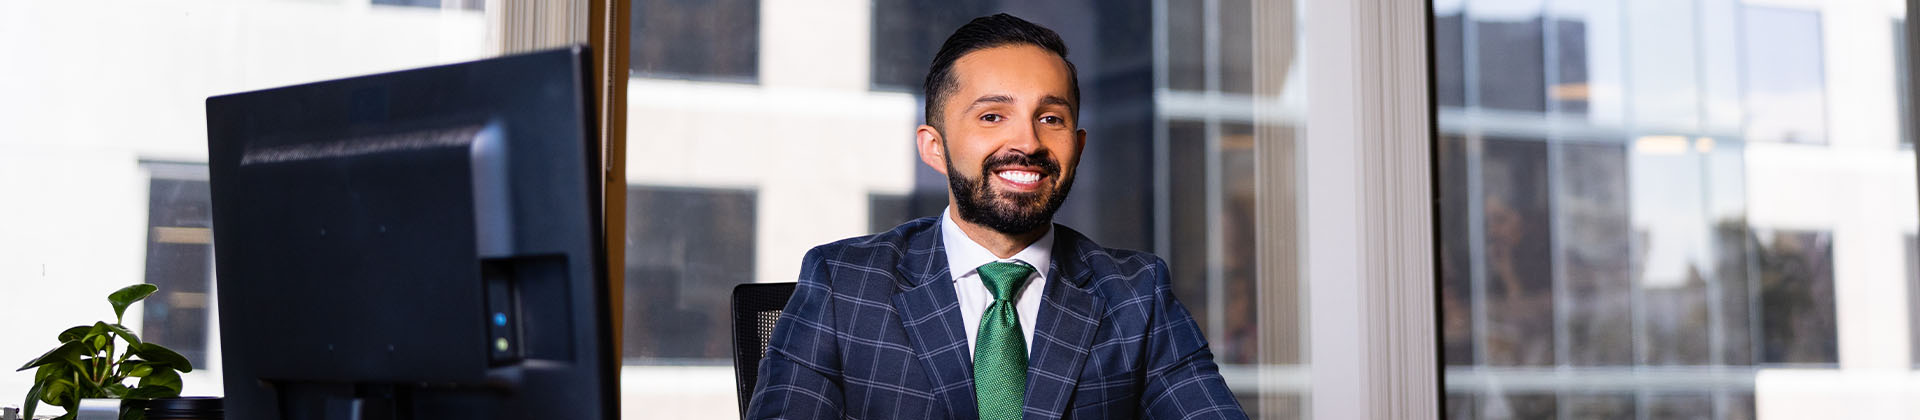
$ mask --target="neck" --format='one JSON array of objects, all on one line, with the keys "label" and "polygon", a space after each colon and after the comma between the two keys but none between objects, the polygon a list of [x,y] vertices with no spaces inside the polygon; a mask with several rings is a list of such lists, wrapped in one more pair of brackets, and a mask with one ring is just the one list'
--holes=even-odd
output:
[{"label": "neck", "polygon": [[999,258],[1004,259],[1009,258],[1033,244],[1045,235],[1050,224],[1027,232],[1015,234],[1007,234],[976,224],[964,219],[959,216],[957,207],[949,206],[950,210],[948,216],[969,239],[982,246]]}]

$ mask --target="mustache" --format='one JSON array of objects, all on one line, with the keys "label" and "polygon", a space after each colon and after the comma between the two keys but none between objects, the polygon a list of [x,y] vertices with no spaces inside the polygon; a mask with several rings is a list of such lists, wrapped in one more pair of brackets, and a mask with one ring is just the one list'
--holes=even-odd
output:
[{"label": "mustache", "polygon": [[1002,167],[1011,166],[1021,166],[1037,168],[1044,176],[1057,176],[1061,170],[1060,165],[1054,158],[1046,154],[1032,155],[1020,153],[1008,153],[989,157],[983,164],[983,173],[991,173]]}]

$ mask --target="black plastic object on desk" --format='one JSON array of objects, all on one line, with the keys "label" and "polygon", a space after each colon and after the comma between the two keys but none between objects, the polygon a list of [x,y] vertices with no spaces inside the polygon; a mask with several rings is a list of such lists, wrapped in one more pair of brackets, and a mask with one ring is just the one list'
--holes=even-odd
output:
[{"label": "black plastic object on desk", "polygon": [[208,98],[206,107],[226,410],[231,418],[248,420],[517,419],[612,419],[619,414],[603,241],[600,151],[594,128],[586,48],[578,47]]},{"label": "black plastic object on desk", "polygon": [[180,397],[149,400],[144,403],[144,412],[146,420],[223,420],[225,416],[221,397]]}]

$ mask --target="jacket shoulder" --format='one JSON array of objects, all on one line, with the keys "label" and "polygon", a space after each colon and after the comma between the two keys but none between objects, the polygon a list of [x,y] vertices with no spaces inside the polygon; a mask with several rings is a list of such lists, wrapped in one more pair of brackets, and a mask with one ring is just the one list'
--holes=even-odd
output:
[{"label": "jacket shoulder", "polygon": [[1062,240],[1057,242],[1070,252],[1068,258],[1072,258],[1076,276],[1085,276],[1083,286],[1106,296],[1111,301],[1123,301],[1140,296],[1153,294],[1163,288],[1170,287],[1169,270],[1165,261],[1151,253],[1128,249],[1102,247],[1078,232],[1060,225],[1055,225]]},{"label": "jacket shoulder", "polygon": [[879,260],[884,258],[887,268],[910,251],[912,239],[923,235],[937,233],[938,218],[927,217],[909,221],[887,231],[869,235],[847,238],[814,247],[806,254],[809,262],[818,259],[858,263],[864,265],[879,265]]}]

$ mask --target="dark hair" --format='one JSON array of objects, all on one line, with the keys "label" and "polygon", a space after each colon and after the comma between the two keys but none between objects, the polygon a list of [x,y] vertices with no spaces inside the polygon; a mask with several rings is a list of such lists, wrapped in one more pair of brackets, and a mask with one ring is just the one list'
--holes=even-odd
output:
[{"label": "dark hair", "polygon": [[937,129],[941,128],[940,117],[942,101],[957,88],[958,83],[954,76],[952,67],[959,58],[973,51],[1011,45],[1031,45],[1045,49],[1059,56],[1066,66],[1069,73],[1071,114],[1077,120],[1080,101],[1080,94],[1075,67],[1071,61],[1067,60],[1068,49],[1056,32],[1014,16],[1002,13],[974,19],[956,30],[944,43],[935,56],[924,83],[925,105],[925,122]]}]

